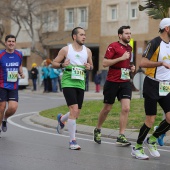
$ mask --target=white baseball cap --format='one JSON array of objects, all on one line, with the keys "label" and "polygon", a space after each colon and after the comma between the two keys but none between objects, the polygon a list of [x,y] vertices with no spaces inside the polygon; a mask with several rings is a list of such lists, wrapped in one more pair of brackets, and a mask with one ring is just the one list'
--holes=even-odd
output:
[{"label": "white baseball cap", "polygon": [[159,27],[161,30],[165,28],[166,26],[170,26],[170,18],[165,18],[161,20]]}]

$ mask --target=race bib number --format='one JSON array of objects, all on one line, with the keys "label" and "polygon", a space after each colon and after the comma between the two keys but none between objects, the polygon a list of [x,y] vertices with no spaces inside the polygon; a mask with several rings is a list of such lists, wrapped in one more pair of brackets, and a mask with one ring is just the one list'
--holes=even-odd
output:
[{"label": "race bib number", "polygon": [[72,67],[72,69],[71,78],[74,79],[84,80],[84,69],[79,67]]},{"label": "race bib number", "polygon": [[18,71],[8,71],[7,74],[7,81],[10,82],[16,82],[18,78]]},{"label": "race bib number", "polygon": [[130,75],[129,74],[130,70],[125,68],[121,68],[121,79],[124,80],[129,80],[130,79]]},{"label": "race bib number", "polygon": [[165,82],[167,81],[163,82],[159,82],[159,95],[162,96],[166,96],[170,91],[170,82]]}]

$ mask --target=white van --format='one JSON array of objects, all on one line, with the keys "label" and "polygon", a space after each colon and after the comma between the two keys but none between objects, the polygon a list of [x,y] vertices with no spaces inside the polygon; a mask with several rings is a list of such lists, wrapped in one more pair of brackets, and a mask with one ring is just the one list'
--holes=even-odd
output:
[{"label": "white van", "polygon": [[19,78],[19,83],[18,81],[19,87],[24,88],[26,88],[29,84],[28,78],[29,80],[28,69],[26,67],[22,67],[23,69],[23,73],[25,76],[25,78],[23,79]]}]

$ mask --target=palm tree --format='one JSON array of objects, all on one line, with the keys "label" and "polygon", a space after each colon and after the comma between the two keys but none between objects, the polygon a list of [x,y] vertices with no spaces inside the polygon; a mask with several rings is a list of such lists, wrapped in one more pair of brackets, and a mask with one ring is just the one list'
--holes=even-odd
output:
[{"label": "palm tree", "polygon": [[145,6],[139,5],[139,11],[147,10],[146,11],[146,12],[148,15],[149,16],[154,19],[161,19],[165,18],[170,17],[170,0],[147,0],[144,2],[146,2]]}]

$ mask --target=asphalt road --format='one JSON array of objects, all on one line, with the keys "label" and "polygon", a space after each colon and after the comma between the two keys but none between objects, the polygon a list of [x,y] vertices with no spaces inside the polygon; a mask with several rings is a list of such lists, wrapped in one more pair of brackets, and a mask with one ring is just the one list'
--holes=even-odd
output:
[{"label": "asphalt road", "polygon": [[[65,101],[63,97],[48,93],[49,94],[34,94],[22,91],[20,91],[20,96],[19,107],[17,112],[14,116],[9,119],[8,124],[8,131],[1,134],[0,145],[0,170],[143,170],[147,169],[158,170],[160,169],[169,170],[170,166],[170,147],[161,147],[160,154],[161,152],[161,157],[157,159],[151,157],[149,160],[139,160],[132,158],[130,154],[131,150],[131,147],[119,147],[115,146],[115,140],[103,138],[103,143],[99,145],[93,142],[92,137],[87,135],[77,134],[77,138],[78,142],[82,148],[80,151],[73,151],[68,149],[68,141],[69,139],[67,131],[62,136],[58,135],[54,129],[46,128],[39,125],[32,124],[29,120],[29,116],[35,113],[35,112],[65,104]],[[145,153],[149,154],[148,152]]]}]

